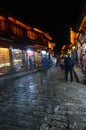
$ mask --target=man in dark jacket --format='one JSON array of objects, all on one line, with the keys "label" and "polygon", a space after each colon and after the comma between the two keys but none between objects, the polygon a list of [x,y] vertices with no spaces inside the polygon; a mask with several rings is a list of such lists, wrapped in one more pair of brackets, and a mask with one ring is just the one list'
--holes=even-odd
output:
[{"label": "man in dark jacket", "polygon": [[70,72],[70,81],[73,81],[73,71],[74,63],[70,56],[68,54],[68,57],[66,57],[64,62],[65,66],[65,80],[68,81],[68,75]]}]

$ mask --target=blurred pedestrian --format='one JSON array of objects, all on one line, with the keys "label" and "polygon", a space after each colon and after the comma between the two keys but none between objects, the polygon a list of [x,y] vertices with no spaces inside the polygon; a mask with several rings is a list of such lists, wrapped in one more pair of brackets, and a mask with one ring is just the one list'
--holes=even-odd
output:
[{"label": "blurred pedestrian", "polygon": [[29,58],[29,64],[31,70],[32,68],[32,60],[30,56]]},{"label": "blurred pedestrian", "polygon": [[72,60],[69,54],[65,59],[64,61],[65,67],[65,81],[68,81],[68,75],[70,72],[70,81],[73,81],[73,71],[74,63],[73,58]]},{"label": "blurred pedestrian", "polygon": [[59,62],[61,70],[64,70],[64,57],[60,58],[60,64]]},{"label": "blurred pedestrian", "polygon": [[50,61],[47,57],[43,57],[42,62],[42,69],[45,70],[49,69],[50,65]]},{"label": "blurred pedestrian", "polygon": [[86,69],[86,54],[84,54],[83,53],[81,62],[82,68],[82,70],[85,71]]}]

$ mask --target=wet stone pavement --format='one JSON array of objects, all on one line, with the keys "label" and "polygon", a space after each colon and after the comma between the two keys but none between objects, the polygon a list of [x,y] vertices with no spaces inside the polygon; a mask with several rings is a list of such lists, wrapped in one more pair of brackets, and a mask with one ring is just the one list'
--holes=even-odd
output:
[{"label": "wet stone pavement", "polygon": [[46,73],[42,72],[38,72],[33,74],[28,75],[10,83],[5,87],[1,89],[0,94],[0,130],[86,130],[86,85],[81,84],[76,82],[75,78],[73,82],[67,81],[69,82],[64,82],[64,72],[61,71],[59,67],[53,67]]}]

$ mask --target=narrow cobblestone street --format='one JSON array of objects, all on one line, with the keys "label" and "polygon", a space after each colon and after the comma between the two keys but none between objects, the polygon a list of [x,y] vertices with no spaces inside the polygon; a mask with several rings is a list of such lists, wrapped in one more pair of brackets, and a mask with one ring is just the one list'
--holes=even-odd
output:
[{"label": "narrow cobblestone street", "polygon": [[53,66],[46,72],[48,73],[40,72],[34,73],[21,78],[10,83],[5,87],[1,89],[0,94],[0,130],[86,130],[86,85],[81,84],[76,82],[76,81],[75,77],[73,82],[67,81],[69,82],[64,82],[64,72],[59,69],[61,68]]}]

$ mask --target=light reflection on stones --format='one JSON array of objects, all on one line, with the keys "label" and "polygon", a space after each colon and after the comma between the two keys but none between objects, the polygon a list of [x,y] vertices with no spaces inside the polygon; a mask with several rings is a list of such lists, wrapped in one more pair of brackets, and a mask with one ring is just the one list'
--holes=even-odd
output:
[{"label": "light reflection on stones", "polygon": [[[83,98],[86,99],[86,89],[85,91],[86,86],[84,87],[80,85],[75,82],[69,83],[71,82],[65,83],[64,80],[64,76],[61,72],[61,71],[56,68],[53,68],[48,71],[47,75],[43,75],[45,74],[40,72],[29,75],[17,80],[9,85],[4,89],[3,88],[0,92],[0,129],[2,130],[3,124],[5,129],[12,130],[10,129],[18,130],[22,129],[23,130],[60,130],[62,129],[67,130],[68,126],[72,129],[79,130],[86,128],[86,107],[84,107],[85,101],[83,103]],[[80,124],[82,125],[80,127],[79,123]],[[83,92],[84,90],[84,94],[83,96]]]}]

